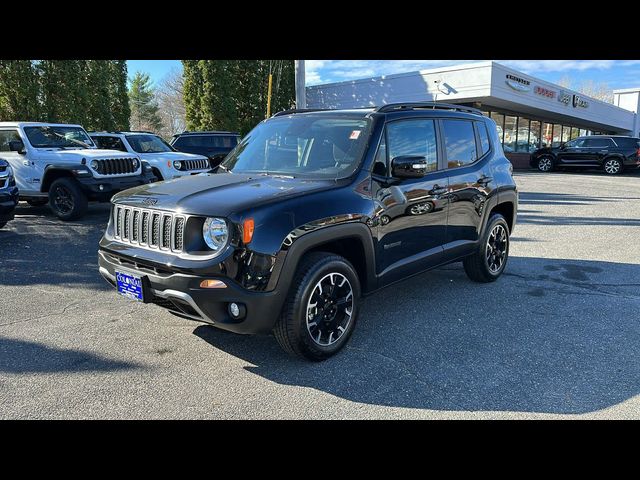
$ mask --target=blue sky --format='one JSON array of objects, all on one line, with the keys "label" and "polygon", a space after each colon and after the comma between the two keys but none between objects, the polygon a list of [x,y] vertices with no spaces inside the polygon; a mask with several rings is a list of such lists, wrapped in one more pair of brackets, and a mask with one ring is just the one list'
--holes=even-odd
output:
[{"label": "blue sky", "polygon": [[[545,80],[555,82],[567,75],[578,83],[587,80],[607,83],[611,89],[640,87],[640,60],[498,60],[498,62]],[[374,76],[406,72],[476,61],[480,60],[306,60],[306,75],[307,85],[352,80]],[[182,69],[180,60],[128,60],[128,66],[130,76],[138,70],[149,73],[154,82],[158,82],[172,69]]]}]

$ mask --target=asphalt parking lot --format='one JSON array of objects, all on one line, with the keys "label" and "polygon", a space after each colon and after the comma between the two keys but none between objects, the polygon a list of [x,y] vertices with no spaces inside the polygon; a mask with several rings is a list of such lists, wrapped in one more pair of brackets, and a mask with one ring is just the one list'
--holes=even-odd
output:
[{"label": "asphalt parking lot", "polygon": [[365,300],[358,327],[344,352],[317,365],[288,357],[270,336],[239,336],[175,317],[156,306],[138,304],[118,296],[97,272],[97,244],[106,223],[109,205],[93,205],[83,221],[62,224],[44,207],[35,209],[21,203],[15,220],[0,232],[0,418],[220,418],[250,419],[263,418],[363,419],[370,418],[640,418],[640,174],[610,177],[596,173],[515,174],[520,190],[519,218],[505,275],[494,284],[482,285],[468,281],[460,264],[447,266],[389,288]]}]

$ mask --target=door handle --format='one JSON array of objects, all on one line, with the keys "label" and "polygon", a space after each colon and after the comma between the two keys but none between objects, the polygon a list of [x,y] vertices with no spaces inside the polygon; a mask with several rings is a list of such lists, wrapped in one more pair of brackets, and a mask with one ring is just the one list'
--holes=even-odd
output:
[{"label": "door handle", "polygon": [[482,175],[477,181],[477,183],[482,185],[490,183],[493,179],[494,178],[484,175]]},{"label": "door handle", "polygon": [[446,193],[447,193],[448,189],[445,187],[441,187],[437,184],[435,184],[432,189],[427,192],[431,195],[440,195]]}]

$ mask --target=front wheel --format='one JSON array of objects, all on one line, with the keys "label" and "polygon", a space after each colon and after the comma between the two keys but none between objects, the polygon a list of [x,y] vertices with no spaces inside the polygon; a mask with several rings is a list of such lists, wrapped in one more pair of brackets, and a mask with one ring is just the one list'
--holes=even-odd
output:
[{"label": "front wheel", "polygon": [[343,348],[354,330],[358,313],[361,289],[358,276],[351,264],[344,257],[324,252],[315,252],[305,256],[299,265],[281,314],[274,329],[274,335],[282,348],[289,353],[313,361],[325,360]]},{"label": "front wheel", "polygon": [[62,220],[67,221],[73,220],[82,217],[86,212],[88,204],[87,198],[76,181],[71,178],[59,178],[52,183],[49,190],[49,202],[51,210]]},{"label": "front wheel", "polygon": [[620,159],[615,158],[606,159],[603,166],[604,172],[610,175],[615,175],[621,173],[622,169],[623,169],[623,165]]},{"label": "front wheel", "polygon": [[540,158],[539,158],[537,162],[537,169],[542,172],[546,173],[552,171],[554,167],[552,158],[548,156],[544,156]]},{"label": "front wheel", "polygon": [[493,214],[490,218],[482,238],[474,254],[464,259],[463,264],[467,276],[473,281],[486,283],[495,281],[501,275],[505,268],[508,259],[509,247],[509,227],[504,217],[499,214]]}]

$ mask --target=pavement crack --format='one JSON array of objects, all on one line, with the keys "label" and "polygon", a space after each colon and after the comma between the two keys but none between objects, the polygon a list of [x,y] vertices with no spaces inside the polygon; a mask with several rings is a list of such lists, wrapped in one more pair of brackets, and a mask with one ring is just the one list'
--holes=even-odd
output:
[{"label": "pavement crack", "polygon": [[54,312],[44,315],[27,319],[24,319],[6,323],[0,324],[0,327],[13,325],[17,324],[24,323],[49,317],[58,315],[62,315],[66,313],[67,309],[71,307],[80,303],[79,301],[74,301],[64,306],[60,312]]}]

